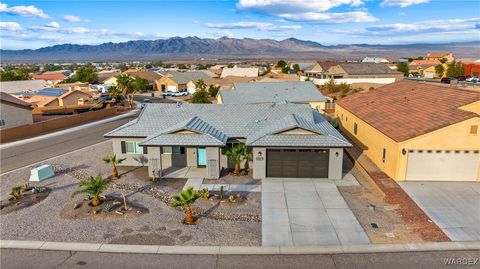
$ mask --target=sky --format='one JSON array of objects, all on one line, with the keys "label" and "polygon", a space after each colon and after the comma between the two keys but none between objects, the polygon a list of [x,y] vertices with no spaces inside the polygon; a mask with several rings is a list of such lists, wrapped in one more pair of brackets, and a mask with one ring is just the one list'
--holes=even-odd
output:
[{"label": "sky", "polygon": [[20,1],[0,1],[0,49],[33,49],[60,44],[99,44],[107,42],[120,42],[142,39],[146,40],[161,39],[177,36],[196,36],[204,38],[218,38],[224,36],[236,38],[266,38],[280,40],[292,37],[304,40],[311,40],[326,45],[349,44],[396,44],[480,41],[480,1],[476,0],[282,0],[174,1],[150,0],[143,1],[111,0],[56,1],[58,0]]}]

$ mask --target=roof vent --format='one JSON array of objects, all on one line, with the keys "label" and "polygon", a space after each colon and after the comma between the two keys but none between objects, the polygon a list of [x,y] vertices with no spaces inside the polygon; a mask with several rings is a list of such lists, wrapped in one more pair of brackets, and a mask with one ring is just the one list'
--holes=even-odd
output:
[{"label": "roof vent", "polygon": [[181,102],[179,101],[177,101],[176,106],[176,107],[180,107],[181,106]]}]

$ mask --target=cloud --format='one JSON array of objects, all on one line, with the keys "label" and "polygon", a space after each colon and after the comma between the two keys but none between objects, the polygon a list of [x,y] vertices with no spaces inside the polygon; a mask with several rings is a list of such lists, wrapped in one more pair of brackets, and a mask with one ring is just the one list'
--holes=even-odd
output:
[{"label": "cloud", "polygon": [[243,22],[225,23],[207,23],[204,25],[210,28],[223,29],[255,29],[261,31],[280,31],[297,30],[302,28],[301,26],[297,25],[284,25],[278,26],[271,24],[273,23],[256,22],[242,21]]},{"label": "cloud", "polygon": [[54,28],[60,28],[60,24],[54,21],[51,22],[45,25],[45,27]]},{"label": "cloud", "polygon": [[429,0],[384,0],[380,5],[381,7],[385,7],[396,6],[403,8],[413,5],[427,3],[431,1]]},{"label": "cloud", "polygon": [[209,34],[215,38],[226,37],[224,36],[229,37],[234,37],[234,34],[231,32],[227,30],[223,30],[225,31],[218,31],[208,32],[208,34]]},{"label": "cloud", "polygon": [[7,4],[1,3],[0,4],[0,12],[5,13],[12,15],[15,15],[25,17],[31,16],[40,18],[44,19],[48,19],[50,17],[40,9],[39,9],[32,5],[30,6],[18,6],[8,7]]},{"label": "cloud", "polygon": [[[290,21],[305,22],[328,24],[355,22],[370,22],[378,20],[368,13],[367,9],[362,6],[364,2],[363,0],[281,0],[239,0],[236,6],[240,10],[250,11],[267,15],[278,17],[278,18]],[[356,8],[358,10],[351,12],[339,12],[335,13],[327,12],[328,10],[345,5]]]},{"label": "cloud", "polygon": [[14,32],[22,30],[22,26],[18,23],[14,22],[0,22],[0,29],[12,32]]},{"label": "cloud", "polygon": [[61,18],[65,21],[70,22],[89,22],[89,20],[83,19],[77,16],[73,15],[66,14]]}]

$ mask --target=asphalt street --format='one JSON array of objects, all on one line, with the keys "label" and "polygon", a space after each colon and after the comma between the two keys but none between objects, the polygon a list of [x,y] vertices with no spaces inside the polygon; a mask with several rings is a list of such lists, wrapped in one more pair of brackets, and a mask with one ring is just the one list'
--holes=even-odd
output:
[{"label": "asphalt street", "polygon": [[[39,250],[1,249],[1,261],[0,265],[1,269],[58,268],[80,268],[87,269],[100,268],[104,269],[111,268],[119,269],[154,268],[176,269],[193,268],[197,269],[210,268],[268,268],[283,269],[304,268],[347,269],[362,268],[375,269],[386,268],[390,269],[421,268],[480,268],[479,260],[480,251],[451,251],[417,252],[380,253],[358,254],[333,254],[311,255],[183,255],[149,254],[107,253],[91,252],[51,251]],[[446,265],[446,259],[452,259],[452,257],[465,264],[455,265]]]}]

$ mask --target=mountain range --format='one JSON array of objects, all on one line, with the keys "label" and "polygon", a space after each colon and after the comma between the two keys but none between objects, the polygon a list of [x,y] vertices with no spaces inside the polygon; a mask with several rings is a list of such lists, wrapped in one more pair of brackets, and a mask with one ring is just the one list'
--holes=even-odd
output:
[{"label": "mountain range", "polygon": [[69,61],[110,61],[133,60],[153,60],[157,59],[172,60],[186,60],[203,58],[212,59],[259,59],[284,58],[337,60],[348,59],[360,59],[366,56],[403,57],[423,56],[430,51],[453,51],[458,58],[473,58],[480,47],[480,41],[456,43],[430,44],[382,45],[357,44],[328,46],[312,41],[308,41],[291,38],[279,41],[270,39],[258,39],[246,38],[240,39],[225,37],[216,39],[193,37],[173,37],[168,39],[148,40],[139,40],[117,43],[110,42],[97,45],[84,45],[66,44],[50,46],[37,49],[13,50],[0,50],[1,62],[36,62]]}]

